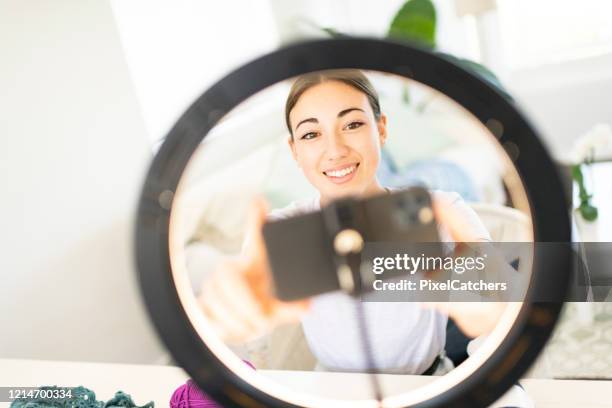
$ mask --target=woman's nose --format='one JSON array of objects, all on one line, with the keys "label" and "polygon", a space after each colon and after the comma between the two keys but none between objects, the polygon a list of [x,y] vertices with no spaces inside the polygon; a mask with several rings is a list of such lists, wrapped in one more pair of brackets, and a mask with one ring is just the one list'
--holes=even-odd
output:
[{"label": "woman's nose", "polygon": [[345,157],[348,153],[349,150],[342,135],[336,134],[334,133],[329,136],[327,142],[326,156],[330,160],[334,160]]}]

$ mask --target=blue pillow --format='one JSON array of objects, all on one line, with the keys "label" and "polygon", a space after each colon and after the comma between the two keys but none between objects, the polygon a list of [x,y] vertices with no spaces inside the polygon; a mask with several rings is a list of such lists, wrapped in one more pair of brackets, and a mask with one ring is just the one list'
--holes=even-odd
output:
[{"label": "blue pillow", "polygon": [[439,190],[451,192],[457,192],[465,201],[479,201],[479,197],[473,182],[467,172],[455,163],[445,160],[435,158],[415,161],[402,168],[397,167],[389,153],[383,148],[381,156],[381,162],[377,172],[377,176],[382,185],[390,187],[404,187],[416,185],[420,185],[432,190]]}]

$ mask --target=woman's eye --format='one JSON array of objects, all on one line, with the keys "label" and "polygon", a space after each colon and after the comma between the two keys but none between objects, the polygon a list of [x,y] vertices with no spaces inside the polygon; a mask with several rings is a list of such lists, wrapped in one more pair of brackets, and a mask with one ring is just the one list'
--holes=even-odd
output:
[{"label": "woman's eye", "polygon": [[317,136],[316,132],[310,132],[305,134],[300,138],[303,140],[308,140],[312,139]]},{"label": "woman's eye", "polygon": [[352,122],[347,125],[346,125],[345,129],[352,130],[356,129],[364,125],[364,123],[363,122],[355,121],[353,122]]}]

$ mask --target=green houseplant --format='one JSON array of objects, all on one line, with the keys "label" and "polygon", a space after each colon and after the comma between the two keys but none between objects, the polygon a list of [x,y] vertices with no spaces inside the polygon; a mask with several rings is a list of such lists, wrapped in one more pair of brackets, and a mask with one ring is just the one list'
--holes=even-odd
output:
[{"label": "green houseplant", "polygon": [[[386,33],[386,38],[398,41],[404,41],[425,48],[475,74],[486,81],[498,90],[507,100],[513,100],[499,80],[487,67],[475,62],[436,50],[437,15],[435,6],[431,0],[408,0],[401,6],[392,19]],[[345,38],[350,36],[331,27],[321,27],[312,22],[307,22],[334,38]],[[403,93],[404,102],[409,103],[409,94],[406,86]]]},{"label": "green houseplant", "polygon": [[437,16],[435,7],[431,0],[407,0],[394,16],[387,31],[387,38],[403,41],[407,41],[428,49],[450,61],[479,76],[495,87],[504,96],[508,99],[512,99],[496,76],[488,69],[484,66],[473,61],[461,58],[441,52],[436,50],[436,38]]},{"label": "green houseplant", "polygon": [[612,128],[609,124],[603,123],[599,123],[594,126],[587,132],[578,138],[575,142],[573,148],[571,162],[571,174],[573,179],[578,187],[578,195],[579,203],[576,209],[583,219],[588,222],[594,222],[598,217],[598,209],[592,204],[593,192],[593,182],[589,187],[587,184],[585,174],[589,174],[592,166],[596,161],[596,156],[609,158],[612,153]]}]

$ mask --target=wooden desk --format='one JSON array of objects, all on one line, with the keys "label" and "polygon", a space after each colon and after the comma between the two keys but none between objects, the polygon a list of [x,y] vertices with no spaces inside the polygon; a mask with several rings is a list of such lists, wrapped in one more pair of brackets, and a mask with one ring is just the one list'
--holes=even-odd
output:
[{"label": "wooden desk", "polygon": [[[0,359],[0,386],[33,386],[50,385],[73,386],[82,385],[93,390],[98,399],[105,401],[113,397],[116,391],[121,390],[131,395],[137,405],[154,400],[156,408],[168,407],[170,398],[175,389],[186,381],[188,376],[181,368],[166,366],[113,364]],[[612,381],[579,381],[526,379],[520,381],[538,408],[595,408],[612,407]],[[367,378],[361,374],[260,370],[261,374],[290,387],[324,396],[337,396],[339,391],[350,389],[353,397],[357,398],[370,396],[368,386],[358,386],[367,383]],[[384,376],[387,391],[404,390],[424,384],[435,379],[434,377],[411,376]],[[9,403],[0,403],[0,407],[8,407]]]}]

